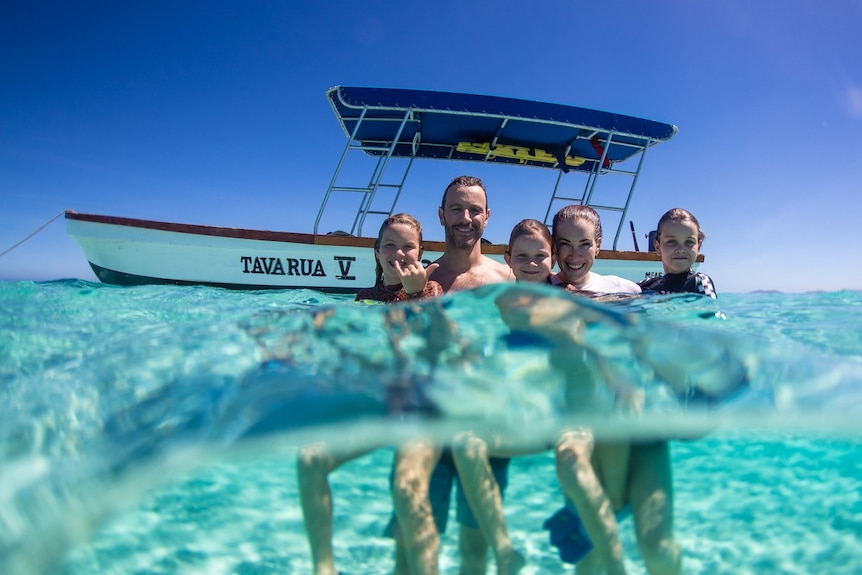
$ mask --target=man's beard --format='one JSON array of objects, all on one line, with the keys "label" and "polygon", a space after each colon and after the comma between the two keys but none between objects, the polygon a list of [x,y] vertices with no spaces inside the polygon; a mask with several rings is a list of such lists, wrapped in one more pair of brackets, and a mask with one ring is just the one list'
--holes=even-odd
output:
[{"label": "man's beard", "polygon": [[481,238],[481,233],[474,233],[478,231],[473,228],[474,234],[468,238],[461,234],[454,232],[452,226],[447,226],[446,229],[447,242],[457,249],[472,249]]}]

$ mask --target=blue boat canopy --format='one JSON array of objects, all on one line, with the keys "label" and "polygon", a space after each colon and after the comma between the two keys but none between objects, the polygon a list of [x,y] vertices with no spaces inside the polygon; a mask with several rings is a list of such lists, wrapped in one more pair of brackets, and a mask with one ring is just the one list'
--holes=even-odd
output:
[{"label": "blue boat canopy", "polygon": [[674,125],[623,115],[564,105],[501,97],[431,91],[335,86],[326,94],[346,135],[372,155],[390,153],[395,157],[406,157],[511,163],[564,170],[593,171],[602,157],[604,169],[629,158],[655,143],[668,140],[678,131]]},{"label": "blue boat canopy", "polygon": [[[509,98],[434,91],[336,86],[327,90],[327,98],[347,138],[347,144],[328,188],[314,225],[314,233],[318,234],[322,216],[333,193],[360,194],[360,200],[349,235],[361,235],[367,216],[386,217],[393,213],[414,159],[425,158],[500,163],[557,170],[557,179],[543,220],[547,223],[556,202],[578,203],[619,215],[612,249],[617,249],[617,244],[647,149],[674,136],[678,131],[674,125],[623,115],[570,106]],[[339,178],[348,153],[358,151],[377,160],[371,178],[356,185],[345,185]],[[625,199],[615,203],[596,201],[594,193],[598,176],[611,173],[633,177]],[[581,195],[561,192],[561,175],[572,172],[588,175]],[[383,176],[392,158],[407,158],[401,174]],[[621,169],[615,165],[640,154],[636,169]]]}]

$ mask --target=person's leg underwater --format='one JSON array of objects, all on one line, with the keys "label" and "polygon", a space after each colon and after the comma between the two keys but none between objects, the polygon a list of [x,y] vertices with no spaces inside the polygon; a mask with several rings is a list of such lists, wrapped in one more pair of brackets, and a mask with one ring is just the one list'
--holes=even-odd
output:
[{"label": "person's leg underwater", "polygon": [[682,572],[682,556],[680,548],[673,536],[673,498],[672,475],[669,445],[667,441],[652,442],[632,445],[631,454],[630,494],[638,546],[648,571],[652,575],[677,575]]},{"label": "person's leg underwater", "polygon": [[346,462],[373,451],[369,449],[350,453],[333,454],[323,442],[301,447],[297,459],[297,475],[301,507],[315,575],[337,575],[332,544],[333,535],[332,530],[333,514],[331,489],[328,480],[328,474]]},{"label": "person's leg underwater", "polygon": [[[564,495],[574,503],[584,527],[593,545],[593,549],[586,557],[584,567],[577,573],[605,572],[609,575],[621,575],[625,573],[622,545],[612,503],[606,492],[594,466],[597,461],[596,455],[601,455],[601,445],[595,443],[591,432],[584,430],[566,431],[561,437],[557,445],[556,454],[558,476]],[[595,563],[599,564],[599,571],[590,570]],[[615,484],[619,478],[611,478]]]},{"label": "person's leg underwater", "polygon": [[[470,432],[465,432],[456,437],[452,447],[453,456],[458,470],[460,491],[472,512],[474,524],[466,527],[478,527],[494,553],[498,575],[513,575],[519,572],[525,563],[523,556],[514,549],[508,534],[503,508],[502,491],[491,464],[489,446],[484,440]],[[471,566],[474,562],[478,570],[480,565],[484,566],[486,553],[483,548],[480,562],[478,544],[472,541],[474,534],[465,531],[464,543],[468,548]]]},{"label": "person's leg underwater", "polygon": [[398,449],[396,454],[392,493],[393,503],[410,572],[414,575],[436,575],[438,571],[439,537],[429,496],[429,485],[434,468],[440,458],[441,451],[428,440],[413,440]]}]

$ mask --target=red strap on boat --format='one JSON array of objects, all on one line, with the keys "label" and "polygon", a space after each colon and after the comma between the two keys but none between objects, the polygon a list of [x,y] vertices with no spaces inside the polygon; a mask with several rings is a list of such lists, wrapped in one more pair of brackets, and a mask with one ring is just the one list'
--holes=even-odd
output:
[{"label": "red strap on boat", "polygon": [[[601,144],[597,136],[592,136],[590,140],[591,145],[598,155],[600,159],[604,153],[604,149]],[[603,169],[609,169],[611,166],[611,162],[610,158],[606,155],[603,165]]]}]

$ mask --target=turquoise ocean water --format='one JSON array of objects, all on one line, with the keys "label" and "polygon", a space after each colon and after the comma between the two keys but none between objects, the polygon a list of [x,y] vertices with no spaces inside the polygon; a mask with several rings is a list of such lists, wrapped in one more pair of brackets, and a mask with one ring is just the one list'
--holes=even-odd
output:
[{"label": "turquoise ocean water", "polygon": [[[322,439],[337,447],[388,445],[420,433],[444,439],[459,429],[491,426],[527,443],[545,444],[563,424],[591,424],[600,436],[699,436],[698,440],[672,441],[675,499],[675,533],[684,550],[686,573],[862,573],[862,292],[722,294],[717,302],[688,295],[593,303],[581,300],[549,328],[578,333],[578,342],[610,376],[638,389],[645,401],[639,411],[606,408],[573,414],[564,408],[561,381],[542,342],[513,341],[497,307],[503,297],[549,295],[539,287],[494,286],[411,307],[355,304],[352,298],[299,290],[244,293],[201,287],[115,287],[78,281],[0,283],[0,573],[111,574],[165,573],[226,574],[309,573],[311,566],[297,498],[295,456],[298,445]],[[384,447],[332,473],[337,564],[346,573],[389,573],[392,566],[392,541],[380,536],[392,510],[387,484],[393,449]],[[574,568],[561,563],[540,525],[561,503],[550,453],[515,459],[505,506],[513,541],[529,560],[524,573],[571,573]],[[433,404],[437,417],[392,415],[392,388],[408,400]],[[457,525],[452,517],[441,545],[441,573],[457,573]],[[631,573],[642,573],[629,519],[621,528]]]}]

